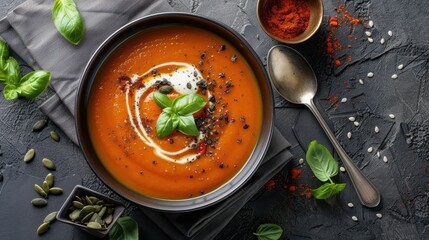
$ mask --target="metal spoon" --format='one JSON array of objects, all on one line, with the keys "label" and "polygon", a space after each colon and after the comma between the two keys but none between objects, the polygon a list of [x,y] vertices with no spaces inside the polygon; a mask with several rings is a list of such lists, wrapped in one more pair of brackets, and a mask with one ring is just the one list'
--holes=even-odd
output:
[{"label": "metal spoon", "polygon": [[278,92],[287,100],[293,103],[306,105],[314,115],[322,127],[335,149],[343,163],[355,188],[362,205],[369,207],[376,207],[380,202],[380,194],[371,182],[363,174],[350,158],[341,146],[317,109],[314,104],[313,99],[317,91],[317,79],[311,67],[302,55],[293,49],[285,46],[276,46],[271,48],[268,54],[268,72],[271,80]]}]

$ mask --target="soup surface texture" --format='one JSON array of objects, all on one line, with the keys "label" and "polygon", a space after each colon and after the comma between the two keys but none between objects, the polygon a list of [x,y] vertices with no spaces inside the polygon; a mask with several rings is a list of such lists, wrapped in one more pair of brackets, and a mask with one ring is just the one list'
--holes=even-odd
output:
[{"label": "soup surface texture", "polygon": [[[200,28],[178,25],[167,25],[144,30],[126,41],[108,57],[99,70],[92,88],[88,108],[88,121],[91,140],[99,158],[110,173],[125,186],[145,196],[164,199],[186,199],[200,196],[219,188],[234,176],[243,166],[252,153],[260,134],[262,121],[262,101],[257,81],[246,61],[234,47],[217,35]],[[197,94],[207,100],[206,105],[199,111],[193,114],[199,133],[197,136],[188,136],[175,129],[171,135],[161,138],[157,136],[157,119],[163,111],[154,100],[153,93],[157,91],[164,93],[172,100],[188,94]]]}]

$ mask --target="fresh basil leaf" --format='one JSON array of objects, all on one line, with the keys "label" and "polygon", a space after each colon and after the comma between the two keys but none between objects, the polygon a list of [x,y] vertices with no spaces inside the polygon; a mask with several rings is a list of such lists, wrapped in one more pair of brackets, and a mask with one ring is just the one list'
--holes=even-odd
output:
[{"label": "fresh basil leaf", "polygon": [[154,92],[153,95],[153,97],[158,106],[162,108],[163,109],[169,107],[171,107],[173,103],[171,99],[166,95],[159,92]]},{"label": "fresh basil leaf", "polygon": [[130,217],[128,216],[124,216],[119,218],[118,219],[112,227],[110,231],[109,232],[109,239],[112,240],[138,240],[139,238],[138,229],[138,225],[136,221]]},{"label": "fresh basil leaf", "polygon": [[51,78],[51,76],[50,72],[41,70],[37,70],[39,71],[34,71],[27,74],[23,77],[21,79],[19,82],[19,86],[17,88],[20,92],[20,96],[22,96],[29,99],[33,99],[40,95],[48,86]]},{"label": "fresh basil leaf", "polygon": [[195,136],[196,136],[200,133],[199,132],[195,123],[194,117],[191,115],[187,115],[189,116],[179,116],[179,128],[178,128],[180,132],[186,135]]},{"label": "fresh basil leaf", "polygon": [[206,99],[195,93],[191,93],[193,94],[184,95],[175,99],[173,102],[173,107],[172,107],[175,112],[181,116],[188,115],[192,114],[198,111],[203,107],[205,106],[207,102]]},{"label": "fresh basil leaf", "polygon": [[17,90],[14,86],[8,85],[6,85],[3,90],[3,94],[5,99],[8,100],[13,100],[18,98],[19,96],[19,90]]},{"label": "fresh basil leaf", "polygon": [[9,58],[6,63],[6,65],[4,69],[4,73],[6,74],[5,82],[9,85],[17,86],[19,84],[20,76],[21,78],[21,73],[19,64],[13,57],[9,57]]},{"label": "fresh basil leaf", "polygon": [[255,233],[253,234],[257,236],[258,240],[276,240],[280,239],[281,235],[282,235],[283,231],[281,227],[275,224],[261,224],[257,229]]},{"label": "fresh basil leaf", "polygon": [[174,114],[175,116],[175,114],[171,107],[167,107],[163,109],[163,112],[170,114]]},{"label": "fresh basil leaf", "polygon": [[76,46],[78,44],[83,36],[84,32],[84,25],[83,20],[76,5],[73,0],[56,0],[52,9],[52,18],[55,25],[57,29],[63,37]]},{"label": "fresh basil leaf", "polygon": [[[6,43],[2,40],[0,40],[0,68],[3,69],[5,68],[7,61],[9,58],[10,52],[9,54],[9,49]],[[1,82],[1,78],[0,80]]]},{"label": "fresh basil leaf", "polygon": [[315,176],[321,181],[324,182],[330,180],[330,178],[338,174],[338,165],[337,161],[333,158],[331,154],[324,146],[320,144],[316,141],[312,141],[309,145],[308,150],[306,154],[306,158],[307,162]]},{"label": "fresh basil leaf", "polygon": [[346,184],[325,183],[325,184],[316,189],[311,189],[311,192],[313,196],[317,199],[327,199],[334,196],[340,192],[345,188]]},{"label": "fresh basil leaf", "polygon": [[158,118],[156,125],[157,134],[158,138],[162,138],[167,136],[171,134],[177,127],[179,123],[178,117],[174,114],[170,113],[162,112]]}]

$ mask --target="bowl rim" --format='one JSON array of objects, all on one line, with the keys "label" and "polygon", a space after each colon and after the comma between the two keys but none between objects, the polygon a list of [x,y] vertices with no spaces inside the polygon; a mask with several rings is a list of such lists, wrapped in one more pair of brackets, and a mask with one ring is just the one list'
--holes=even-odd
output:
[{"label": "bowl rim", "polygon": [[266,29],[264,22],[261,18],[263,14],[263,12],[261,12],[261,4],[271,0],[259,0],[257,1],[256,14],[259,25],[264,32],[269,36],[279,42],[286,44],[297,44],[302,43],[309,39],[317,32],[321,25],[323,21],[324,13],[324,7],[323,0],[316,0],[320,5],[318,10],[320,11],[320,16],[318,19],[317,23],[313,29],[308,33],[306,37],[303,38],[298,40],[294,40],[294,38],[290,39],[283,39],[277,36],[276,36]]},{"label": "bowl rim", "polygon": [[[253,175],[261,164],[267,152],[273,134],[274,120],[274,96],[267,72],[260,58],[248,42],[234,30],[225,24],[213,19],[206,17],[188,13],[164,12],[149,15],[139,18],[128,23],[118,29],[99,45],[90,58],[81,77],[77,92],[75,113],[76,119],[76,131],[79,143],[86,161],[97,177],[108,187],[116,193],[129,201],[141,206],[167,212],[187,212],[205,208],[225,199],[230,196],[243,186]],[[101,61],[98,65],[102,65],[104,61],[111,53],[105,53],[115,44],[115,40],[122,38],[127,35],[127,30],[132,30],[136,28],[140,30],[125,38],[121,43],[112,48],[114,49],[119,46],[130,37],[144,30],[156,26],[145,26],[148,22],[158,20],[166,17],[169,21],[181,19],[184,21],[189,21],[200,22],[200,25],[208,25],[212,28],[218,28],[215,34],[232,44],[231,39],[233,38],[241,44],[240,48],[233,44],[242,55],[245,49],[247,55],[252,57],[251,61],[259,68],[256,72],[253,68],[254,74],[261,73],[264,79],[258,81],[259,85],[265,88],[260,90],[262,102],[270,107],[263,108],[263,115],[262,126],[259,138],[249,158],[243,166],[233,177],[217,188],[201,196],[183,199],[160,199],[146,196],[136,193],[115,179],[117,184],[122,185],[122,189],[110,185],[108,180],[114,179],[111,175],[106,179],[97,171],[100,171],[95,164],[91,160],[91,156],[95,151],[91,145],[87,143],[89,138],[89,133],[84,131],[86,126],[82,119],[86,119],[86,106],[87,100],[86,93],[92,91],[86,87],[91,88],[93,80],[90,76],[97,73],[98,69],[94,70],[93,68],[97,63]],[[221,193],[213,197],[212,195],[221,189],[225,189]],[[237,182],[233,182],[238,176],[244,175]],[[248,166],[251,159],[254,159],[255,164]],[[230,185],[229,189],[225,190],[226,185]],[[247,62],[251,67],[250,60],[246,59]],[[264,90],[268,96],[264,97]],[[174,22],[170,22],[165,24],[174,24]],[[224,37],[218,32],[222,31]],[[245,168],[247,172],[242,174]],[[108,171],[104,167],[104,171]],[[161,206],[157,203],[162,203]],[[211,198],[207,199],[209,195]]]}]

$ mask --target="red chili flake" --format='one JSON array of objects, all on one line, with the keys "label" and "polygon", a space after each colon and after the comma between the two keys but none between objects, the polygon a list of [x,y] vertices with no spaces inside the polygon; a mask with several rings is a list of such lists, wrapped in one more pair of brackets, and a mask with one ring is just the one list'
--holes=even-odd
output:
[{"label": "red chili flake", "polygon": [[342,64],[340,60],[336,59],[338,60],[335,60],[335,65],[338,66],[336,67],[341,66],[341,64]]},{"label": "red chili flake", "polygon": [[297,190],[295,186],[290,186],[289,189],[290,192],[295,192]]},{"label": "red chili flake", "polygon": [[266,188],[269,192],[270,191],[274,188],[276,184],[274,180],[270,179],[272,180],[269,180],[266,184]]},{"label": "red chili flake", "polygon": [[302,170],[298,168],[292,168],[291,171],[291,179],[295,179],[299,178],[302,172]]},{"label": "red chili flake", "polygon": [[200,155],[204,155],[206,153],[207,149],[207,145],[204,143],[200,143],[197,148],[198,154]]}]

